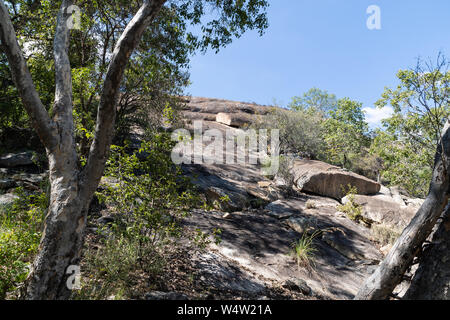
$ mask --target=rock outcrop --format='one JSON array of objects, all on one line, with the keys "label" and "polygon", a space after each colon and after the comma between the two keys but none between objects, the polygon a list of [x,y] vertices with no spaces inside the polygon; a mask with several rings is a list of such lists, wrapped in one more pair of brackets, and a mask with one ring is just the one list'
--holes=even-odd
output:
[{"label": "rock outcrop", "polygon": [[[354,202],[362,207],[362,214],[364,218],[376,223],[385,225],[393,230],[401,231],[407,226],[416,213],[420,206],[421,199],[417,199],[414,201],[407,202],[402,199],[395,196],[390,196],[383,194],[378,194],[374,195],[354,195]],[[344,197],[342,201],[344,204],[348,202],[348,197]]]},{"label": "rock outcrop", "polygon": [[293,176],[294,183],[299,190],[337,199],[339,200],[347,194],[349,184],[350,185],[357,188],[357,194],[367,195],[370,194],[375,194],[379,192],[381,185],[374,181],[365,177],[352,172],[346,171],[338,167],[320,161],[306,160],[294,160],[291,172]]},{"label": "rock outcrop", "polygon": [[[350,219],[338,209],[341,199],[344,204],[348,199],[344,197],[349,184],[358,189],[354,199],[362,208],[362,215],[368,220],[400,230],[408,223],[421,203],[421,199],[407,199],[396,189],[383,187],[378,183],[362,176],[319,161],[295,159],[290,170],[295,188],[287,190],[263,174],[259,163],[182,164],[184,174],[191,177],[193,182],[215,210],[194,209],[183,221],[183,226],[193,231],[211,232],[220,229],[220,243],[212,241],[202,253],[188,257],[198,272],[198,284],[214,293],[227,292],[232,296],[266,299],[268,291],[274,288],[295,292],[290,297],[326,299],[352,299],[365,280],[375,269],[385,254],[386,247],[381,248],[379,243],[372,241],[369,226]],[[225,139],[228,130],[237,135],[254,117],[269,114],[271,107],[218,99],[190,98],[183,111],[187,123],[186,128],[192,132],[192,120],[202,120],[203,130],[214,129],[221,131]],[[32,163],[30,153],[0,156],[0,166],[8,166],[4,174],[0,171],[0,189],[5,192],[14,187],[38,188],[46,174],[17,173],[14,168]],[[304,237],[310,237],[312,249],[309,265],[305,266],[298,263],[294,250],[295,243]],[[172,289],[168,292],[153,291],[146,294],[145,299],[158,300],[190,299],[189,295]],[[18,197],[11,193],[0,195],[0,210],[11,204]],[[103,215],[96,220],[97,225],[109,225],[113,220],[112,216]],[[110,185],[119,187],[114,181],[103,178],[99,188]],[[233,151],[224,150],[224,158]]]},{"label": "rock outcrop", "polygon": [[242,127],[246,125],[248,125],[252,123],[252,119],[251,115],[244,113],[225,113],[221,112],[219,113],[218,113],[215,120],[220,123],[233,127]]},{"label": "rock outcrop", "polygon": [[4,212],[6,210],[13,204],[15,200],[19,198],[17,195],[10,193],[5,193],[7,194],[0,195],[0,213]]},{"label": "rock outcrop", "polygon": [[264,115],[269,113],[273,107],[267,106],[263,106],[252,103],[239,102],[222,99],[207,98],[199,97],[186,97],[185,99],[186,105],[183,107],[184,111],[191,112],[198,112],[207,114],[228,113],[244,113],[256,115]]},{"label": "rock outcrop", "polygon": [[[220,228],[221,243],[209,245],[208,253],[227,267],[225,271],[215,265],[217,271],[210,275],[210,284],[215,287],[223,287],[216,278],[228,279],[226,283],[235,283],[229,279],[240,279],[228,289],[244,292],[249,296],[264,294],[264,288],[274,285],[309,296],[328,299],[352,299],[364,281],[376,268],[385,255],[386,246],[382,248],[378,242],[372,240],[370,226],[352,220],[338,210],[341,198],[345,204],[349,184],[357,189],[355,200],[363,207],[363,216],[375,223],[391,226],[397,230],[404,227],[420,205],[420,201],[403,197],[397,189],[383,187],[378,183],[365,177],[319,161],[295,159],[290,171],[294,181],[294,190],[287,191],[273,181],[262,176],[259,164],[200,164],[184,166],[186,174],[190,175],[209,200],[218,202],[226,196],[230,199],[227,203],[220,204],[217,211],[194,210],[184,224],[189,228],[206,232]],[[203,118],[203,130],[214,128],[223,132],[227,130],[237,133],[248,120],[233,123],[232,115],[244,115],[245,119],[251,119],[252,115],[263,114],[268,110],[249,105],[242,105],[214,99],[193,98],[184,112],[201,113],[197,119]],[[294,243],[304,236],[314,236],[312,243],[315,251],[311,258],[311,268],[299,266],[293,254]],[[208,121],[204,114],[216,114],[215,121]]]},{"label": "rock outcrop", "polygon": [[271,112],[276,107],[262,106],[250,103],[239,102],[221,99],[214,99],[198,97],[184,97],[185,103],[182,112],[184,118],[190,121],[200,120],[207,121],[213,121],[233,127],[242,127],[250,124],[260,117],[264,116]]}]

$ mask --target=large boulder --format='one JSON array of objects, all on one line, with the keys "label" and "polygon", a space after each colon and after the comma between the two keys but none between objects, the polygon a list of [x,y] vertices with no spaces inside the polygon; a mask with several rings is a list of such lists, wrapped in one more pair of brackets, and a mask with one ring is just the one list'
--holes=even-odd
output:
[{"label": "large boulder", "polygon": [[216,121],[216,114],[214,113],[193,112],[190,111],[183,111],[182,114],[185,119],[194,120]]},{"label": "large boulder", "polygon": [[253,121],[251,115],[244,113],[225,113],[221,112],[217,114],[216,119],[217,122],[224,124],[228,126],[237,127],[241,127],[249,124]]},{"label": "large boulder", "polygon": [[[353,201],[362,207],[362,214],[364,218],[374,222],[388,227],[394,230],[401,231],[407,226],[416,213],[420,206],[413,204],[407,205],[406,203],[402,204],[399,199],[383,194],[378,194],[376,195],[355,195]],[[341,201],[345,204],[349,201],[348,197],[344,197]]]},{"label": "large boulder", "polygon": [[301,191],[313,193],[320,195],[337,199],[340,199],[345,196],[349,185],[357,188],[357,194],[367,195],[370,194],[376,194],[380,189],[381,185],[377,182],[352,172],[347,171],[335,166],[320,161],[301,159],[303,160],[295,160],[291,169],[291,173],[293,176],[294,183]]}]

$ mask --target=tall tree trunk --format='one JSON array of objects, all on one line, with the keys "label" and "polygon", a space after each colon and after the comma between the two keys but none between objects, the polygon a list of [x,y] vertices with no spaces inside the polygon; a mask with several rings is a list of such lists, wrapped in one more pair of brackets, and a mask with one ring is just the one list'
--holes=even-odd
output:
[{"label": "tall tree trunk", "polygon": [[55,164],[50,164],[50,177],[51,187],[50,204],[45,221],[45,226],[38,254],[34,261],[32,270],[26,283],[24,299],[60,299],[69,298],[70,292],[66,284],[67,275],[65,274],[68,266],[79,264],[80,251],[83,241],[83,234],[86,221],[86,212],[83,199],[80,197],[77,172],[66,170],[61,171],[55,168]]},{"label": "tall tree trunk", "polygon": [[442,214],[448,202],[450,183],[450,119],[448,119],[442,133],[442,137],[441,142],[437,149],[431,184],[429,193],[423,204],[409,224],[395,243],[387,256],[377,269],[366,281],[363,286],[356,295],[355,299],[387,299],[392,293],[394,289],[402,280],[404,274],[412,262],[414,258],[421,250],[423,242],[427,239],[441,214]]},{"label": "tall tree trunk", "polygon": [[446,210],[438,227],[433,236],[431,243],[426,246],[420,258],[419,266],[413,278],[410,286],[403,299],[430,300],[450,300],[450,205],[447,205]]}]

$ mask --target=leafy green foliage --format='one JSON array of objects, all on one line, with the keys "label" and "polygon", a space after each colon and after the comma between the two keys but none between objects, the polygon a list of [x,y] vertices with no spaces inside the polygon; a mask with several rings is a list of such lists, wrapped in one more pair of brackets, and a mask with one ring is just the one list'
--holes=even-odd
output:
[{"label": "leafy green foliage", "polygon": [[[109,214],[114,217],[114,222],[99,229],[99,246],[95,250],[93,246],[89,246],[82,263],[82,287],[73,298],[80,299],[104,299],[110,296],[131,298],[138,292],[134,289],[143,275],[155,279],[159,277],[166,263],[164,253],[176,247],[176,242],[182,235],[182,229],[179,223],[180,219],[186,216],[193,207],[201,207],[203,201],[187,177],[182,176],[180,168],[172,163],[170,153],[174,145],[168,134],[155,134],[150,140],[142,142],[140,149],[132,152],[126,147],[112,146],[101,191],[97,192],[98,199],[107,206]],[[210,235],[199,230],[192,236],[192,241],[200,248],[205,248],[211,234],[215,241],[219,241],[220,230],[214,229]]]},{"label": "leafy green foliage", "polygon": [[434,148],[418,148],[410,139],[396,139],[395,135],[380,131],[374,140],[371,146],[371,152],[382,159],[381,173],[383,180],[388,182],[389,185],[396,186],[400,186],[407,191],[409,195],[417,197],[423,197],[427,194],[432,173],[432,165],[435,151]]},{"label": "leafy green foliage", "polygon": [[[28,195],[23,188],[16,188],[16,194],[20,197],[4,212],[0,212],[0,299],[5,299],[7,292],[14,292],[18,287],[26,278],[29,272],[29,268],[32,260],[37,252],[40,240],[44,218],[49,199],[47,193],[34,194]],[[13,295],[18,296],[17,292]]]},{"label": "leafy green foliage", "polygon": [[321,121],[321,117],[317,114],[301,110],[298,111],[274,109],[271,113],[258,121],[254,126],[258,129],[279,129],[280,154],[287,154],[292,153],[313,158],[320,158],[323,153],[323,149],[324,145],[321,138],[322,134],[322,130],[320,125]]},{"label": "leafy green foliage", "polygon": [[[200,26],[199,31],[187,33],[187,39],[198,49],[204,52],[209,48],[211,48],[218,52],[220,48],[231,43],[233,37],[239,38],[247,29],[253,30],[254,29],[258,30],[261,35],[268,26],[268,23],[266,14],[266,10],[269,5],[267,0],[239,0],[235,1],[221,0],[187,0],[171,4],[171,8],[177,11],[185,20],[190,22],[194,26]],[[204,19],[208,12],[215,12],[210,16],[209,21]]]},{"label": "leafy green foliage", "polygon": [[347,201],[345,204],[337,206],[337,209],[342,212],[346,214],[350,219],[355,221],[357,222],[361,220],[363,220],[362,213],[362,207],[355,200],[355,196],[357,193],[357,188],[350,185],[348,185],[348,191],[346,195],[347,199]]},{"label": "leafy green foliage", "polygon": [[346,167],[353,157],[358,157],[361,153],[364,147],[368,146],[370,142],[368,135],[368,128],[362,108],[362,104],[351,100],[348,98],[338,100],[336,109],[330,111],[329,116],[323,123],[324,131],[324,138],[327,145],[327,157],[330,162]]},{"label": "leafy green foliage", "polygon": [[425,63],[419,59],[416,69],[400,70],[397,75],[400,82],[396,89],[386,88],[381,98],[376,104],[379,108],[390,105],[394,108],[394,114],[383,122],[385,130],[378,133],[371,147],[371,153],[380,157],[383,161],[382,176],[390,185],[398,185],[404,188],[411,196],[423,197],[427,194],[435,155],[440,139],[441,130],[445,121],[450,115],[450,73],[446,59],[440,54],[435,63]]},{"label": "leafy green foliage", "polygon": [[295,154],[307,158],[316,159],[335,164],[368,175],[372,178],[377,175],[367,168],[366,163],[372,164],[373,160],[369,157],[368,149],[371,140],[361,103],[345,98],[337,100],[335,95],[314,87],[300,97],[294,97],[289,105],[289,110],[274,109],[271,114],[261,119],[256,125],[257,128],[276,128],[280,130],[280,154]]},{"label": "leafy green foliage", "polygon": [[288,107],[293,110],[301,111],[318,112],[324,117],[328,116],[330,112],[336,109],[337,105],[337,100],[335,94],[329,94],[326,90],[322,90],[317,88],[312,88],[301,96],[297,96],[293,97]]},{"label": "leafy green foliage", "polygon": [[82,267],[81,289],[74,292],[73,299],[106,299],[112,296],[116,299],[128,298],[133,297],[138,293],[137,287],[142,273],[153,279],[159,276],[163,271],[165,264],[164,258],[156,247],[147,243],[143,243],[137,238],[114,235],[116,236],[104,240],[100,248],[92,246],[88,247],[84,255]]},{"label": "leafy green foliage", "polygon": [[201,201],[189,179],[182,176],[180,167],[173,165],[169,154],[175,144],[167,134],[155,134],[151,140],[143,141],[140,149],[132,154],[128,154],[125,147],[112,146],[112,151],[104,175],[113,179],[114,183],[108,184],[103,192],[98,194],[100,200],[108,205],[117,219],[115,226],[116,231],[126,236],[130,231],[133,237],[140,237],[142,241],[149,241],[153,243],[179,234],[176,225],[176,219],[185,216],[191,208],[199,205]]}]

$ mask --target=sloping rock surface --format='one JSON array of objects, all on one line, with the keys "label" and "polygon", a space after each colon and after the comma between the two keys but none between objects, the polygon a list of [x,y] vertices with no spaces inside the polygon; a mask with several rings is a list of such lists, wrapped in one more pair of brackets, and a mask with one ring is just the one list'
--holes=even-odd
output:
[{"label": "sloping rock surface", "polygon": [[[424,200],[418,199],[415,201],[406,202],[401,199],[383,194],[377,194],[375,195],[354,195],[354,201],[362,207],[362,215],[366,218],[376,223],[385,225],[391,228],[391,229],[401,231],[407,226],[416,213],[420,206],[419,203]],[[349,197],[344,197],[342,200],[343,203],[347,203]]]},{"label": "sloping rock surface", "polygon": [[[339,213],[337,208],[340,198],[345,194],[340,193],[340,185],[350,183],[365,193],[377,193],[380,188],[379,184],[363,177],[320,162],[297,162],[310,165],[305,167],[295,166],[298,183],[308,167],[317,175],[325,172],[327,188],[331,184],[331,190],[323,187],[324,182],[313,175],[301,186],[308,190],[287,192],[262,175],[261,165],[257,164],[226,164],[183,164],[184,172],[192,178],[194,182],[209,200],[218,200],[226,194],[230,201],[217,207],[217,211],[193,210],[192,215],[184,220],[185,227],[206,232],[221,229],[220,243],[210,243],[207,255],[203,257],[207,262],[198,264],[201,271],[211,275],[209,285],[215,287],[222,287],[226,290],[245,291],[248,295],[262,295],[265,287],[277,285],[284,288],[291,287],[285,283],[302,283],[301,288],[310,288],[312,296],[327,299],[352,299],[363,282],[374,270],[383,257],[377,246],[369,240],[370,230]],[[299,265],[293,253],[293,244],[305,235],[313,236],[314,253],[311,257],[310,267]],[[203,130],[214,128],[222,131],[225,138],[227,129],[237,135],[241,130],[212,121],[203,121]],[[236,111],[224,108],[219,105],[213,106],[213,101],[209,101],[208,107],[195,107],[196,112],[214,111],[218,113]],[[221,261],[222,268],[210,261]],[[322,184],[317,188],[312,187],[315,181]],[[234,150],[224,150],[224,156]],[[236,283],[229,282],[234,276]]]}]

